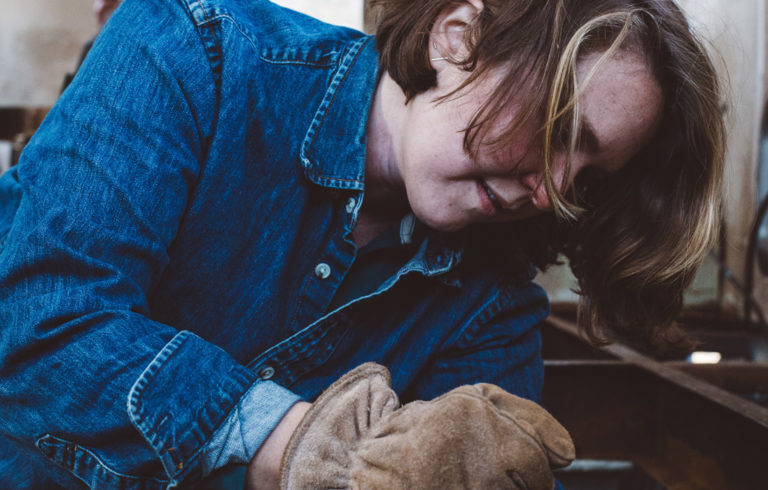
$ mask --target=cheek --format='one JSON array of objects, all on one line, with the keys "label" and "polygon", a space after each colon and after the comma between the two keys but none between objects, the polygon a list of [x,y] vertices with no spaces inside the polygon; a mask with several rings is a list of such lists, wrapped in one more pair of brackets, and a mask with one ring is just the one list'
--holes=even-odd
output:
[{"label": "cheek", "polygon": [[401,125],[402,145],[400,155],[406,167],[413,167],[413,171],[423,173],[428,167],[432,173],[443,174],[460,171],[456,166],[467,159],[464,149],[465,129],[469,123],[475,108],[459,104],[455,101],[448,101],[438,104],[420,100],[412,102],[405,124]]},{"label": "cheek", "polygon": [[415,165],[413,171],[405,175],[405,187],[408,201],[412,211],[420,220],[431,228],[443,231],[455,231],[466,225],[466,211],[472,207],[469,197],[471,192],[471,181],[463,178],[455,178],[455,174],[445,173],[445,166],[438,163],[427,165]]},{"label": "cheek", "polygon": [[415,132],[409,135],[406,140],[400,156],[403,178],[421,181],[425,183],[443,180],[450,180],[464,176],[472,170],[470,161],[463,151],[463,134],[454,132],[447,134],[434,131],[419,134]]},{"label": "cheek", "polygon": [[536,137],[534,128],[526,127],[518,130],[508,138],[507,143],[502,147],[485,155],[481,155],[478,159],[482,164],[482,171],[496,175],[521,175],[540,171],[543,165],[543,157],[539,142]]},{"label": "cheek", "polygon": [[466,226],[470,222],[470,218],[458,204],[455,200],[451,200],[442,194],[438,199],[429,199],[424,196],[420,196],[410,201],[411,209],[418,219],[429,227],[436,230],[447,232],[456,231]]}]

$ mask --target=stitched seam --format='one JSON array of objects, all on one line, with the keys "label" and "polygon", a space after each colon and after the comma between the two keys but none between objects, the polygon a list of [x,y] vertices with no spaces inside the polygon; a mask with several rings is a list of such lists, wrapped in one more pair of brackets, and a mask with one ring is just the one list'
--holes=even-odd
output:
[{"label": "stitched seam", "polygon": [[470,335],[477,332],[482,324],[481,317],[484,317],[488,310],[496,306],[503,298],[503,292],[501,291],[497,293],[482,306],[466,323],[462,328],[457,337],[455,342],[448,346],[443,346],[442,350],[464,344],[470,343],[469,338]]},{"label": "stitched seam", "polygon": [[[350,67],[356,63],[359,57],[363,52],[366,45],[373,39],[369,37],[364,37],[354,42],[348,50],[355,49],[356,51],[352,59],[347,60],[345,55],[341,57],[342,62],[332,79],[327,92],[333,90],[330,99],[323,98],[320,105],[322,112],[322,116],[320,120],[313,120],[301,147],[300,154],[302,161],[309,167],[310,162],[306,156],[315,141],[316,136],[318,132],[322,127],[328,115],[328,109],[334,101],[338,93],[338,89],[345,81],[349,75],[350,71]],[[315,174],[315,178],[329,180],[339,182],[360,183],[360,179],[342,179],[324,174]],[[341,79],[336,80],[340,69],[344,69],[344,73]]]},{"label": "stitched seam", "polygon": [[[166,449],[164,441],[158,437],[156,426],[149,426],[142,405],[142,398],[144,391],[157,372],[175,353],[191,333],[182,330],[159,352],[141,374],[129,391],[127,403],[127,412],[132,423],[143,437],[151,446],[161,461],[164,469],[169,477],[180,474],[184,469],[179,470],[176,466],[178,462],[172,453]],[[170,461],[170,468],[166,467]]]},{"label": "stitched seam", "polygon": [[320,63],[314,63],[304,60],[276,60],[270,59],[262,55],[258,55],[260,60],[270,64],[277,65],[298,65],[319,68],[326,68],[333,67],[334,63],[330,62]]},{"label": "stitched seam", "polygon": [[[66,440],[57,437],[50,434],[45,434],[37,439],[35,443],[36,447],[42,451],[41,444],[45,444],[52,440],[61,445],[71,445],[75,447],[77,451],[81,451],[94,460],[98,466],[113,475],[121,479],[128,479],[141,482],[153,482],[164,486],[172,481],[153,478],[142,477],[121,473],[113,469],[109,466],[98,456],[92,451],[82,446]],[[56,464],[66,469],[79,479],[87,483],[80,475],[74,473],[71,468],[46,455],[45,456]]]}]

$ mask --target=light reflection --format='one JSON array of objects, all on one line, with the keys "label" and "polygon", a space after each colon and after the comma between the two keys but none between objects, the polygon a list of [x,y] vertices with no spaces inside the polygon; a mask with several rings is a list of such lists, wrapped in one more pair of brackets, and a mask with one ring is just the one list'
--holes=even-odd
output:
[{"label": "light reflection", "polygon": [[688,362],[696,364],[715,364],[719,363],[722,359],[722,355],[718,352],[702,351],[697,351],[690,354],[687,359]]}]

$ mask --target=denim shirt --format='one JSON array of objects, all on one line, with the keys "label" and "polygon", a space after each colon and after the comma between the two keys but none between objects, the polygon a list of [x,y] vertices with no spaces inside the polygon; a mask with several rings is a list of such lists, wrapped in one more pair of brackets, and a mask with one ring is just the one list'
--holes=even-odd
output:
[{"label": "denim shirt", "polygon": [[373,38],[349,29],[328,25],[261,0],[127,0],[108,23],[75,79],[52,110],[15,167],[0,178],[0,481],[12,488],[168,488],[189,486],[226,462],[247,462],[290,406],[301,398],[310,401],[338,377],[365,361],[378,361],[391,369],[394,388],[404,400],[429,399],[463,383],[493,382],[520,396],[538,400],[543,373],[537,324],[549,312],[546,297],[525,268],[512,275],[484,260],[470,268],[462,256],[466,235],[429,232],[408,262],[374,292],[331,311],[327,308],[357,253],[351,235],[363,201],[367,116],[379,74]]}]

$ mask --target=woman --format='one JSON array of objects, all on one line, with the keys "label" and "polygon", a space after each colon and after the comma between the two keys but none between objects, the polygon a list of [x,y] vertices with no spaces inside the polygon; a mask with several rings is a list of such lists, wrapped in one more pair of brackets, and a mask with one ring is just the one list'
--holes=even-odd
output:
[{"label": "woman", "polygon": [[[429,462],[445,457],[469,481],[551,487],[550,467],[568,463],[573,448],[555,421],[511,395],[538,401],[543,373],[537,324],[549,312],[545,294],[529,280],[561,250],[568,253],[584,294],[582,325],[596,341],[601,327],[662,344],[669,337],[682,292],[715,235],[724,137],[713,65],[671,0],[466,0],[382,0],[377,38],[328,25],[259,0],[125,1],[105,28],[76,79],[51,112],[17,166],[0,180],[0,322],[3,326],[0,405],[4,478],[14,486],[75,486],[79,480],[94,487],[161,488],[192,485],[230,463],[249,464],[249,486],[276,486],[282,459],[284,487],[321,485],[292,470],[312,461],[311,473],[371,483],[372,473],[321,458],[350,442],[328,428],[349,427],[348,407],[378,407],[377,427],[425,428],[433,436],[408,437],[409,452],[395,442],[373,458],[401,468],[427,453],[427,462],[407,473],[407,481],[439,482]],[[527,436],[539,458],[509,467],[471,463],[457,440],[443,440],[438,455],[429,449],[445,426],[459,434],[504,433],[488,429],[511,417],[529,421]],[[487,417],[444,417],[466,393],[455,387],[480,382],[477,400],[499,402]],[[408,407],[427,407],[427,415],[396,409],[398,401],[431,400],[445,392],[458,395]],[[391,368],[391,393],[386,372],[369,365],[343,378],[343,373],[371,360]]]}]

